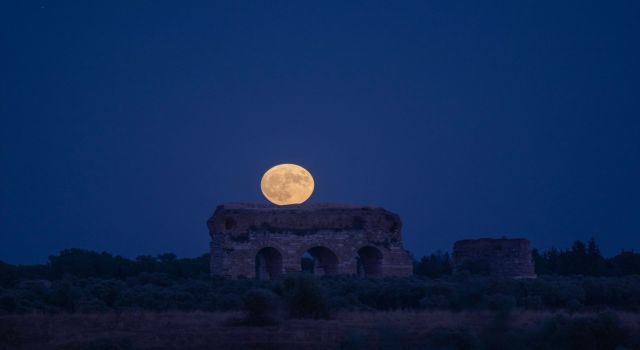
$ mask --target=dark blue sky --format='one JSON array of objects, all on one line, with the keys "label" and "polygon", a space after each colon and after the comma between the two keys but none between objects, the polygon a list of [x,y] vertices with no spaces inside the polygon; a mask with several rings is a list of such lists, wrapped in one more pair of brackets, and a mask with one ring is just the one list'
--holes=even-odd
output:
[{"label": "dark blue sky", "polygon": [[223,2],[109,1],[24,1],[0,4],[0,260],[15,263],[41,262],[63,248],[78,247],[132,256],[170,251],[184,257],[206,253],[209,240],[205,222],[217,204],[228,201],[264,201],[258,186],[263,172],[275,163],[292,162],[308,168],[317,180],[312,202],[345,202],[382,206],[402,215],[406,247],[418,256],[439,249],[449,250],[456,239],[490,236],[528,237],[537,248],[568,247],[574,239],[597,238],[607,256],[624,249],[640,249],[640,3],[636,1],[505,1],[327,2],[233,1]]}]

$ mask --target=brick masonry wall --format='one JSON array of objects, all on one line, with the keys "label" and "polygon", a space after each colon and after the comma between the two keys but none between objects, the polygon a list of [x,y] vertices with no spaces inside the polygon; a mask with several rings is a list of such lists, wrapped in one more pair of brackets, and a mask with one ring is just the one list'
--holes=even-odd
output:
[{"label": "brick masonry wall", "polygon": [[402,248],[401,223],[399,216],[381,208],[327,204],[286,206],[282,207],[256,204],[225,204],[218,207],[208,223],[211,240],[211,274],[234,278],[242,277],[251,278],[256,277],[256,256],[261,249],[267,247],[275,248],[282,257],[282,273],[301,272],[301,259],[307,250],[316,247],[326,247],[337,256],[337,274],[356,274],[358,250],[364,247],[373,247],[382,255],[381,276],[407,276],[412,274],[412,262],[408,252]]}]

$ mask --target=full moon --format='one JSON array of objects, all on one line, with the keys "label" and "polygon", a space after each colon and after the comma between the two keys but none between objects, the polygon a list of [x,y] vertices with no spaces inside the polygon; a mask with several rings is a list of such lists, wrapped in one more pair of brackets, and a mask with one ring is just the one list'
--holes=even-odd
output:
[{"label": "full moon", "polygon": [[294,164],[279,164],[266,171],[261,180],[261,189],[264,196],[271,202],[277,205],[283,205],[300,204],[306,201],[311,195],[314,189],[314,180],[310,173],[302,167]]}]

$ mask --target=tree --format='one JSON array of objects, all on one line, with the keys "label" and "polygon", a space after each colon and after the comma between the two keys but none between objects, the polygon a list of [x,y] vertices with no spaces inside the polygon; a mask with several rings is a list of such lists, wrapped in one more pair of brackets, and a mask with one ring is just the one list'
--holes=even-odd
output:
[{"label": "tree", "polygon": [[451,261],[450,258],[449,253],[445,252],[437,251],[436,252],[431,254],[432,255],[422,257],[419,262],[414,263],[414,274],[420,276],[424,276],[432,278],[438,278],[444,275],[448,275],[452,273]]},{"label": "tree", "polygon": [[587,264],[585,274],[590,275],[599,276],[604,274],[606,269],[605,260],[601,253],[599,248],[593,236],[588,242],[587,251]]}]

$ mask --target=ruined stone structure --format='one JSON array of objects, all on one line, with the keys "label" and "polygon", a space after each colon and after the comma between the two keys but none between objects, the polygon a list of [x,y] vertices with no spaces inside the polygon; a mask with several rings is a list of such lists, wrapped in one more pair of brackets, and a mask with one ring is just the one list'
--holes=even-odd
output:
[{"label": "ruined stone structure", "polygon": [[496,239],[484,238],[473,240],[462,240],[454,243],[453,256],[454,272],[459,272],[463,270],[478,269],[486,269],[488,273],[501,276],[531,278],[536,276],[531,251],[530,242],[525,239]]},{"label": "ruined stone structure", "polygon": [[312,259],[312,271],[316,274],[356,274],[364,276],[408,276],[412,274],[412,261],[407,251],[402,248],[401,223],[399,216],[384,209],[361,206],[322,204],[279,206],[257,204],[224,204],[217,207],[213,215],[207,222],[211,238],[211,274],[233,278],[248,278],[273,279],[284,273],[301,272],[304,253]]}]

